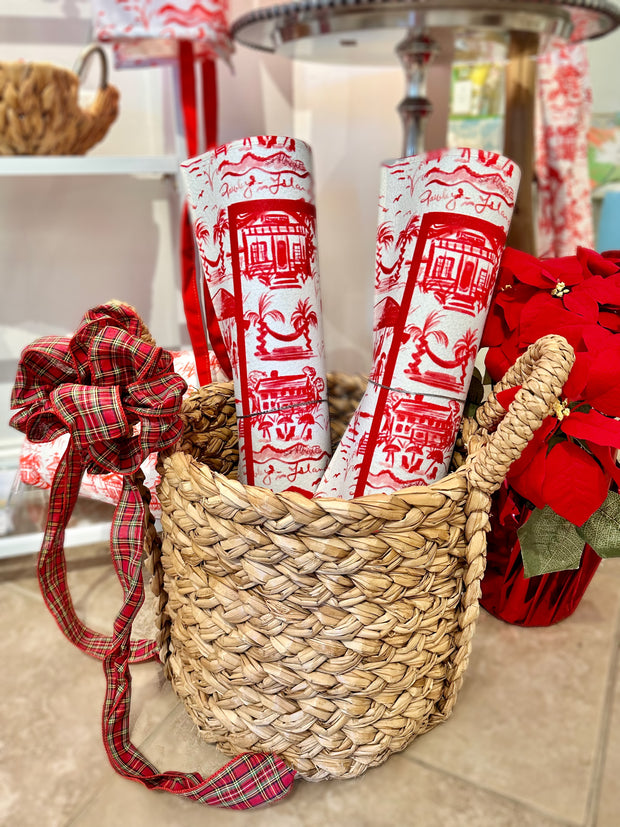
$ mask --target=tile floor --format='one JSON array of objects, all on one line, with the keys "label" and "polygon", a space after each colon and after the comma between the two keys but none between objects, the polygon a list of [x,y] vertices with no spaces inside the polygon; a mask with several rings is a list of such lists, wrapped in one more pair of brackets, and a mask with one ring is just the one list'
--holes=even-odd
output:
[{"label": "tile floor", "polygon": [[[42,603],[34,574],[35,558],[30,556],[0,562],[0,626],[3,635],[2,710],[0,733],[0,824],[9,827],[142,827],[251,825],[255,827],[446,827],[551,827],[556,825],[620,826],[620,680],[618,652],[620,636],[620,562],[603,561],[576,615],[553,628],[524,630],[506,625],[482,611],[468,671],[453,717],[380,767],[355,780],[314,784],[298,781],[291,795],[278,804],[249,813],[214,810],[164,793],[155,793],[113,774],[100,741],[99,718],[104,686],[101,667],[67,643]],[[228,759],[199,740],[155,663],[134,667],[133,739],[159,768],[211,773]],[[103,545],[69,550],[70,583],[79,614],[94,626],[109,631],[121,594]],[[147,603],[141,614],[142,633],[151,625],[153,606]]]}]

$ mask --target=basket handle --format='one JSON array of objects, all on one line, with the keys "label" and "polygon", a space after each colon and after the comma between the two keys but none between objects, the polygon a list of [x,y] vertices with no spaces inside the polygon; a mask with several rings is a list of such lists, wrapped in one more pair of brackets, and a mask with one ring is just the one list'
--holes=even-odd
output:
[{"label": "basket handle", "polygon": [[[512,463],[519,457],[547,416],[552,413],[553,405],[558,400],[575,360],[573,349],[564,337],[553,334],[540,338],[523,353],[508,371],[476,413],[477,428],[473,427],[471,437],[481,438],[479,448],[474,439],[469,443],[470,454],[466,463],[467,475],[472,484],[490,494],[501,486]],[[497,400],[497,392],[521,385],[507,412]]]},{"label": "basket handle", "polygon": [[99,44],[91,44],[81,52],[74,65],[73,71],[78,77],[81,82],[88,66],[92,59],[93,55],[97,54],[99,58],[101,77],[100,75],[99,90],[102,91],[107,88],[109,71],[107,55],[104,49]]}]

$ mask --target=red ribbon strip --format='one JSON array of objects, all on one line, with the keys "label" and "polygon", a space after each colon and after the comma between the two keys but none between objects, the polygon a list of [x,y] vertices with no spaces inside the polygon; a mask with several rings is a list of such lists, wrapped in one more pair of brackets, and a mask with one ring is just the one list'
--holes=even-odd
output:
[{"label": "red ribbon strip", "polygon": [[[144,329],[138,316],[129,307],[109,304],[88,311],[74,337],[49,337],[37,340],[22,353],[10,406],[20,409],[10,423],[34,442],[46,442],[69,432],[70,442],[54,476],[44,539],[39,558],[39,581],[45,601],[65,635],[82,651],[103,660],[107,686],[102,721],[105,748],[116,772],[152,788],[165,790],[216,806],[244,809],[281,798],[290,791],[295,774],[278,756],[243,754],[206,780],[197,774],[158,771],[131,743],[128,731],[131,694],[130,662],[150,660],[157,656],[155,641],[131,641],[132,624],[144,600],[142,561],[147,515],[140,486],[142,463],[149,454],[174,446],[184,430],[179,408],[187,384],[174,372],[171,354],[143,340]],[[114,566],[123,589],[124,603],[114,622],[112,638],[92,631],[77,618],[68,590],[63,542],[65,529],[78,495],[84,470],[96,473],[121,472],[124,486],[112,521],[111,544]]]},{"label": "red ribbon strip", "polygon": [[[181,232],[181,253],[182,295],[187,326],[195,357],[200,385],[208,384],[212,380],[208,352],[207,335],[221,368],[231,378],[232,370],[229,357],[221,335],[219,324],[205,280],[201,276],[196,263],[196,248],[187,202],[183,209]],[[179,41],[179,54],[181,97],[188,155],[194,158],[198,153],[198,118],[193,45],[191,41]],[[201,62],[202,96],[206,145],[208,150],[217,144],[217,83],[216,66],[213,60],[206,59]],[[201,292],[204,305],[206,331],[201,304]]]},{"label": "red ribbon strip", "polygon": [[[40,339],[25,349],[21,359],[12,396],[12,408],[21,408],[10,423],[34,442],[50,441],[68,431],[73,437],[57,468],[51,490],[47,524],[38,563],[39,577],[45,601],[64,633],[77,647],[103,660],[113,640],[90,629],[77,617],[68,592],[63,544],[64,532],[78,496],[82,476],[85,469],[100,473],[119,471],[123,474],[134,474],[149,454],[176,442],[183,430],[178,411],[186,383],[174,373],[171,355],[140,340],[143,324],[129,308],[108,304],[88,312],[74,338],[48,337]],[[131,645],[131,661],[149,660],[156,654],[153,642],[141,640]]]}]

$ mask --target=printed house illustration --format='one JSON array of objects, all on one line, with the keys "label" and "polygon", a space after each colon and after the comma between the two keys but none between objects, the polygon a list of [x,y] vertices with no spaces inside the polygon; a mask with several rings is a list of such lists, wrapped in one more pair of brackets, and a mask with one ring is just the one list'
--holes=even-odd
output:
[{"label": "printed house illustration", "polygon": [[290,375],[282,375],[275,369],[268,375],[261,371],[252,371],[248,377],[248,387],[251,415],[257,417],[257,425],[266,440],[273,436],[271,429],[275,428],[275,438],[282,440],[312,439],[312,427],[317,424],[316,415],[321,403],[321,395],[324,390],[324,380],[318,376],[314,368],[306,366],[301,374]]},{"label": "printed house illustration", "polygon": [[263,283],[275,289],[282,288],[299,287],[311,276],[310,265],[309,244],[313,244],[308,223],[286,211],[279,211],[256,212],[239,222],[238,239],[241,272],[249,279],[257,278]]},{"label": "printed house illustration", "polygon": [[[419,468],[423,458],[422,451],[426,451],[427,457],[441,463],[447,446],[452,446],[460,418],[460,405],[454,400],[450,400],[447,406],[431,402],[419,394],[411,396],[399,396],[387,401],[389,414],[386,423],[385,433],[379,435],[379,442],[384,452],[391,453],[400,453],[402,467]],[[412,458],[414,463],[410,465]]]},{"label": "printed house illustration", "polygon": [[272,370],[269,376],[262,372],[254,372],[248,377],[253,398],[257,401],[256,411],[268,411],[306,403],[316,398],[316,392],[313,380],[317,377],[314,368],[307,367],[301,375],[280,375],[277,370]]},{"label": "printed house illustration", "polygon": [[485,235],[482,231],[461,226],[437,223],[429,228],[423,255],[424,265],[416,285],[420,291],[434,293],[446,310],[453,310],[473,316],[478,314],[490,298],[494,275],[501,251],[496,239]]}]

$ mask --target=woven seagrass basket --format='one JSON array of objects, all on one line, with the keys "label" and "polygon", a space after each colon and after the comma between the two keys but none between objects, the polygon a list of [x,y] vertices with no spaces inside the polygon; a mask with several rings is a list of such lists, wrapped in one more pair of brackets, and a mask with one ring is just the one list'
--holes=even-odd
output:
[{"label": "woven seagrass basket", "polygon": [[[163,542],[153,559],[153,590],[160,595],[161,655],[169,679],[204,738],[229,754],[253,750],[278,754],[307,780],[356,776],[383,761],[450,715],[463,679],[479,609],[480,581],[484,572],[490,498],[559,395],[575,357],[563,337],[548,336],[538,341],[509,371],[497,390],[522,385],[507,414],[492,394],[473,420],[464,420],[462,434],[466,455],[461,467],[433,485],[352,499],[307,499],[296,493],[276,493],[236,482],[237,440],[232,384],[213,384],[195,393],[184,403],[185,432],[179,451],[160,456]],[[328,379],[334,442],[338,440],[363,391],[363,380],[335,374]]]},{"label": "woven seagrass basket", "polygon": [[[80,57],[74,71],[46,63],[0,62],[0,155],[81,155],[104,138],[110,126],[117,117],[119,94],[116,88],[107,83],[107,59],[101,46],[90,46]],[[94,99],[88,109],[82,109],[78,101],[79,80],[93,54],[98,54],[101,64],[101,82]]]}]

